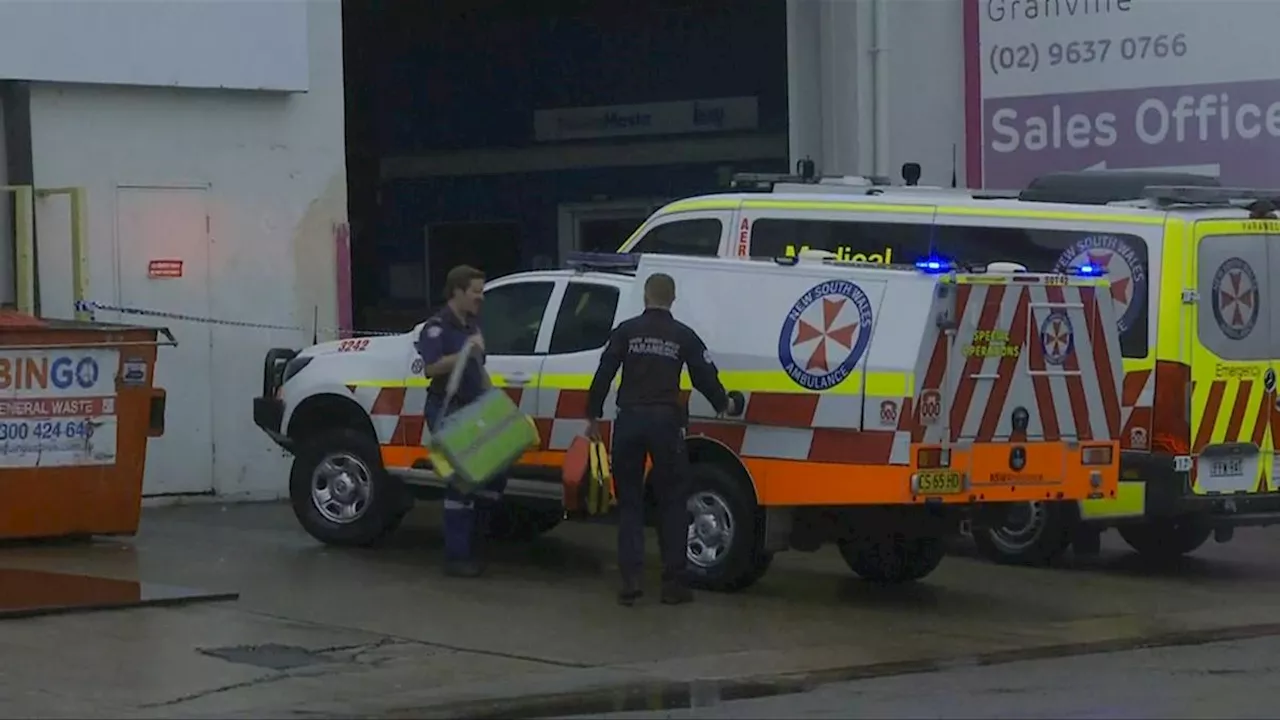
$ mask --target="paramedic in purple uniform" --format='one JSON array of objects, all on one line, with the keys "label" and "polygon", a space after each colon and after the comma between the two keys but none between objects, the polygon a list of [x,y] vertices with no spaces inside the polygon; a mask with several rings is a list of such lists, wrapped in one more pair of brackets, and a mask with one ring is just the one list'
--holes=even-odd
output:
[{"label": "paramedic in purple uniform", "polygon": [[[483,301],[484,273],[473,267],[463,265],[452,268],[446,277],[445,288],[446,306],[425,322],[415,344],[423,362],[423,373],[430,380],[424,412],[425,421],[429,429],[434,430],[445,416],[478,399],[487,388],[483,338],[477,323]],[[445,574],[457,577],[479,577],[484,571],[478,556],[479,545],[487,535],[492,514],[501,500],[507,478],[500,476],[481,489],[470,493],[463,493],[451,483],[447,486],[444,505]],[[468,339],[475,343],[454,396],[445,408],[447,382]]]}]

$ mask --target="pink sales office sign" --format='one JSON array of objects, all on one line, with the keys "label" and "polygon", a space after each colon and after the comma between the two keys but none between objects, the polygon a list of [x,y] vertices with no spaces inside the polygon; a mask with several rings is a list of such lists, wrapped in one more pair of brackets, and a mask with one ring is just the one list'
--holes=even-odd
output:
[{"label": "pink sales office sign", "polygon": [[[1273,63],[1275,27],[1280,27],[1280,2],[1253,2],[1249,0],[964,0],[967,178],[969,187],[1018,189],[1045,172],[1094,168],[1164,168],[1219,175],[1229,185],[1280,186],[1280,64]],[[1227,22],[1233,16],[1248,22]]]}]

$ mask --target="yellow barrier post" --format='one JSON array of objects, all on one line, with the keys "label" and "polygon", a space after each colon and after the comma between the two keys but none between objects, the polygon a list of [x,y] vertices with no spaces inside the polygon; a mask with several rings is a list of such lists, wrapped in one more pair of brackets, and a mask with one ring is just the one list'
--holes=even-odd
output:
[{"label": "yellow barrier post", "polygon": [[87,311],[81,309],[81,303],[88,298],[88,261],[85,251],[84,235],[85,221],[85,197],[84,189],[79,187],[35,189],[35,197],[42,199],[57,195],[68,195],[70,210],[70,235],[72,258],[72,289],[76,320],[88,321],[91,316]]},{"label": "yellow barrier post", "polygon": [[20,312],[35,314],[34,255],[34,189],[30,186],[0,186],[0,190],[13,196],[14,205],[15,281],[15,293],[17,308]]}]

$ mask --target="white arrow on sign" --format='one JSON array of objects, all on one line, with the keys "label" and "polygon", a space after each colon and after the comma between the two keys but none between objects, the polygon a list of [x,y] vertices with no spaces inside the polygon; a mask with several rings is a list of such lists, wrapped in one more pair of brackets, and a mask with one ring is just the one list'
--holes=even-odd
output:
[{"label": "white arrow on sign", "polygon": [[[1220,177],[1220,164],[1202,164],[1200,165],[1162,166],[1130,167],[1122,168],[1110,168],[1121,170],[1144,170],[1151,171],[1184,173],[1201,175],[1211,177]],[[1105,160],[1088,167],[1084,170],[1105,170],[1109,168]]]}]

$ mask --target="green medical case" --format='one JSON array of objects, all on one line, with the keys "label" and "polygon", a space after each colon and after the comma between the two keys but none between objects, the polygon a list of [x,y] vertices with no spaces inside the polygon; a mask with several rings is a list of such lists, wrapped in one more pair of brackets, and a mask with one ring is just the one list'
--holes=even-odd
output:
[{"label": "green medical case", "polygon": [[[449,480],[464,492],[479,490],[510,467],[526,451],[540,442],[536,426],[503,390],[489,386],[477,400],[442,418],[436,431],[430,434],[428,445],[433,464],[441,477]],[[469,341],[448,381],[444,406],[448,408],[474,347]]]}]

